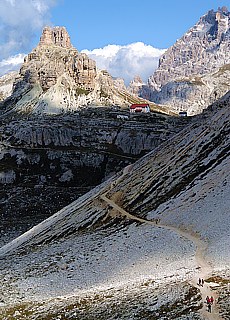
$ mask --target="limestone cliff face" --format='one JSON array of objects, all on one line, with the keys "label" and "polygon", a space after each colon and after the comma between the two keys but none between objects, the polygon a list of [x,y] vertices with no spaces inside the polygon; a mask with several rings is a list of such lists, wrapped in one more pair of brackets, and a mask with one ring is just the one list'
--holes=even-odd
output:
[{"label": "limestone cliff face", "polygon": [[149,84],[151,88],[158,90],[167,83],[179,78],[197,75],[201,75],[213,72],[220,68],[221,66],[229,63],[230,59],[230,13],[221,9],[215,13],[212,9],[207,14],[200,18],[199,22],[193,27],[180,39],[171,47],[164,54],[159,61],[159,66],[154,75],[149,78]]},{"label": "limestone cliff face", "polygon": [[[86,195],[39,226],[19,241],[14,242],[2,250],[2,254],[13,250],[32,248],[38,245],[44,245],[57,239],[64,239],[66,235],[72,235],[74,240],[79,230],[92,227],[91,231],[95,231],[98,221],[100,228],[105,222],[108,212],[102,204],[100,196],[104,194],[118,206],[137,217],[151,219],[158,218],[162,221],[168,221],[168,225],[180,226],[191,232],[199,232],[203,237],[207,236],[212,246],[218,243],[216,248],[221,251],[225,245],[229,242],[229,231],[225,223],[229,215],[226,205],[226,200],[229,189],[230,177],[229,172],[229,148],[230,138],[229,110],[230,96],[226,95],[225,99],[209,108],[206,112],[196,117],[181,119],[186,121],[187,125],[183,130],[137,161],[109,179]],[[52,158],[52,166],[58,165],[54,154]],[[207,225],[207,215],[209,215],[210,229]],[[65,172],[65,177],[71,177],[70,172]],[[215,200],[211,204],[210,193]],[[216,207],[220,208],[217,219]],[[216,232],[217,221],[220,232]],[[32,156],[30,161],[37,160]],[[114,217],[113,211],[110,218]]]},{"label": "limestone cliff face", "polygon": [[44,45],[40,45],[31,52],[25,59],[25,61],[20,71],[20,74],[23,79],[31,84],[39,84],[44,92],[49,89],[57,83],[59,79],[63,79],[64,75],[71,77],[76,87],[79,86],[87,90],[93,90],[95,85],[96,69],[96,65],[94,61],[88,58],[85,54],[80,54],[75,48],[65,48],[56,46]]},{"label": "limestone cliff face", "polygon": [[127,89],[128,89],[129,92],[135,95],[138,95],[140,91],[140,90],[144,85],[144,84],[140,76],[135,76],[133,80],[130,83]]},{"label": "limestone cliff face", "polygon": [[[217,79],[216,75],[225,66],[229,66],[230,58],[230,13],[225,6],[216,12],[212,10],[205,15],[201,17],[197,24],[193,27],[180,39],[171,47],[165,53],[159,60],[159,66],[152,76],[148,79],[148,90],[144,92],[145,96],[155,102],[170,105],[175,111],[186,110],[194,103],[194,107],[190,108],[190,114],[199,113],[217,98],[224,95],[229,89],[230,85],[228,74],[224,85],[218,85],[224,81]],[[196,79],[200,82],[197,87]]]},{"label": "limestone cliff face", "polygon": [[216,71],[212,73],[201,76],[197,76],[179,79],[168,83],[163,86],[162,87],[160,92],[154,96],[156,103],[167,105],[171,105],[173,110],[176,112],[183,111],[187,111],[188,115],[193,115],[201,113],[205,109],[210,105],[220,98],[229,91],[230,85],[230,64],[226,64],[228,65],[224,65]]}]

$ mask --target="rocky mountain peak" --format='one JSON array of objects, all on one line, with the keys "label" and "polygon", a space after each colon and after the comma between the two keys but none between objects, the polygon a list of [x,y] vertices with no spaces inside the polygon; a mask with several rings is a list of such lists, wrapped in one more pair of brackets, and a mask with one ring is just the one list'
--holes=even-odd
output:
[{"label": "rocky mountain peak", "polygon": [[227,14],[229,13],[228,8],[225,6],[221,7],[219,7],[218,10],[218,12],[221,12]]},{"label": "rocky mountain peak", "polygon": [[208,13],[201,17],[197,24],[191,28],[183,35],[181,39],[177,40],[175,44],[166,51],[159,61],[159,66],[152,77],[150,77],[149,82],[150,86],[154,89],[159,90],[161,86],[175,79],[192,75],[200,75],[215,71],[224,64],[228,64],[230,60],[229,42],[230,40],[230,12],[226,8],[216,11],[210,10]]},{"label": "rocky mountain peak", "polygon": [[41,35],[39,44],[40,46],[45,45],[52,45],[59,46],[65,48],[71,48],[72,46],[70,39],[70,37],[65,27],[63,27],[57,26],[52,28],[48,26],[43,29],[42,35]]},{"label": "rocky mountain peak", "polygon": [[145,97],[141,91],[141,96],[151,100],[159,104],[169,105],[178,111],[184,111],[190,108],[190,114],[199,113],[210,104],[225,94],[229,87],[229,83],[230,39],[230,13],[226,7],[222,7],[216,11],[210,10],[191,28],[171,47],[162,56],[159,61],[159,65],[152,76],[148,80],[148,90],[145,90]]},{"label": "rocky mountain peak", "polygon": [[144,85],[144,84],[140,76],[138,75],[136,75],[130,83],[128,87],[128,90],[130,93],[138,96],[138,94],[139,94],[141,90]]},{"label": "rocky mountain peak", "polygon": [[[115,82],[111,76],[107,71],[99,70],[96,66],[96,62],[88,57],[85,53],[80,53],[77,49],[72,46],[68,33],[64,27],[45,27],[42,33],[38,46],[30,53],[25,58],[17,79],[14,84],[12,94],[4,104],[5,111],[9,108],[17,112],[58,114],[67,111],[74,111],[88,105],[99,105],[108,106],[115,105],[126,106],[133,102],[133,98],[122,83]],[[135,102],[142,101],[139,97],[135,97]]]}]

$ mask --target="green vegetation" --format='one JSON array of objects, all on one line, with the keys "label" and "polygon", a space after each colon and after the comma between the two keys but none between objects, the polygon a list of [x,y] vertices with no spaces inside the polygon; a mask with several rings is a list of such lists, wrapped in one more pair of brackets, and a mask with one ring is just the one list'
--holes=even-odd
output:
[{"label": "green vegetation", "polygon": [[230,71],[230,64],[225,64],[227,65],[223,65],[223,66],[219,68],[219,69],[216,73],[215,72],[213,76],[216,77],[218,77],[222,75],[227,71]]},{"label": "green vegetation", "polygon": [[220,284],[228,284],[230,283],[230,279],[226,279],[219,276],[215,276],[211,277],[205,280],[205,282],[209,283],[212,282]]},{"label": "green vegetation", "polygon": [[175,80],[175,83],[187,83],[189,85],[205,85],[205,83],[203,82],[201,77],[195,76],[197,77],[191,78],[184,78]]},{"label": "green vegetation", "polygon": [[76,90],[76,94],[79,95],[87,95],[91,92],[90,91],[83,88],[78,87]]}]

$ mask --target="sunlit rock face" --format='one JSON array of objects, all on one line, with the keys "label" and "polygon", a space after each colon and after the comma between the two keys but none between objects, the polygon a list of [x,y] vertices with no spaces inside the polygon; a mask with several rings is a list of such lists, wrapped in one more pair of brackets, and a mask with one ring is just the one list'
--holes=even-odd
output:
[{"label": "sunlit rock face", "polygon": [[45,27],[41,36],[38,46],[29,53],[25,58],[18,77],[14,83],[12,95],[4,102],[3,110],[9,112],[14,112],[40,114],[58,114],[68,111],[76,111],[83,107],[90,105],[101,105],[112,106],[110,105],[128,106],[131,102],[133,97],[128,94],[124,85],[121,80],[114,80],[110,74],[105,70],[101,70],[97,69],[95,61],[91,59],[84,53],[79,53],[77,49],[72,46],[69,35],[64,27]]},{"label": "sunlit rock face", "polygon": [[70,38],[67,31],[66,31],[65,27],[55,27],[53,28],[49,27],[45,27],[41,36],[39,44],[40,46],[47,45],[55,45],[66,48],[70,48],[72,47],[71,43]]},{"label": "sunlit rock face", "polygon": [[188,110],[189,114],[195,114],[199,113],[209,105],[222,96],[229,90],[230,83],[229,78],[230,46],[230,14],[226,7],[222,7],[216,13],[212,10],[200,18],[197,24],[184,34],[182,38],[176,41],[176,43],[166,51],[159,61],[159,66],[152,76],[148,79],[148,90],[144,92],[145,96],[154,102],[169,105],[176,111]]},{"label": "sunlit rock face", "polygon": [[0,77],[0,101],[2,101],[4,100],[12,94],[13,86],[14,83],[19,74],[18,73],[17,71],[14,71]]}]

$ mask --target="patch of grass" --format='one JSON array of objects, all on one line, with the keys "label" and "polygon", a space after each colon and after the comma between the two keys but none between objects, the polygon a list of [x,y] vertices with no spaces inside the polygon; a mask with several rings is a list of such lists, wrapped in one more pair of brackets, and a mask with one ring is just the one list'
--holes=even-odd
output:
[{"label": "patch of grass", "polygon": [[219,69],[216,73],[215,72],[213,76],[216,77],[218,77],[222,75],[227,71],[230,71],[230,64],[225,64],[227,65],[223,65],[223,66],[219,68]]},{"label": "patch of grass", "polygon": [[205,280],[205,282],[210,283],[208,282],[212,282],[220,284],[228,284],[230,283],[230,279],[226,279],[219,276],[214,276],[212,277],[211,277]]},{"label": "patch of grass", "polygon": [[30,318],[34,313],[34,308],[40,307],[43,304],[31,303],[20,303],[22,304],[18,304],[4,308],[2,308],[1,313],[2,318],[0,319],[15,319],[19,320],[24,319],[30,319]]},{"label": "patch of grass", "polygon": [[80,87],[76,89],[77,96],[78,95],[87,95],[91,92],[90,91],[83,88],[80,88]]}]

